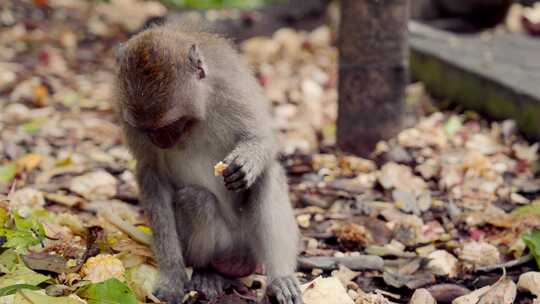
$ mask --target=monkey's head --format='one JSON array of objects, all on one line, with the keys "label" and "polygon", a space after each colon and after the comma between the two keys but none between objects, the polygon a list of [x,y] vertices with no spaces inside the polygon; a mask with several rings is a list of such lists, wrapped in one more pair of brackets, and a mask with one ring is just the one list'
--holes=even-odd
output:
[{"label": "monkey's head", "polygon": [[172,148],[190,129],[193,125],[205,119],[206,115],[206,76],[207,70],[200,50],[195,43],[178,41],[177,37],[161,32],[157,34],[150,30],[134,37],[118,50],[117,55],[119,66],[118,81],[120,97],[120,116],[129,125],[145,135],[153,144],[162,149]]}]

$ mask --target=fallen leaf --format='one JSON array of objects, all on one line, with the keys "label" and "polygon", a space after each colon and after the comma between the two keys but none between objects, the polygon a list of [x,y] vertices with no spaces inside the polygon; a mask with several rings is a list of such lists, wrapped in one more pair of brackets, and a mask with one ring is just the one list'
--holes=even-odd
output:
[{"label": "fallen leaf", "polygon": [[10,162],[3,165],[0,165],[0,184],[7,185],[15,176],[17,172],[17,167],[15,162]]},{"label": "fallen leaf", "polygon": [[127,283],[137,296],[139,300],[144,301],[148,297],[152,297],[152,293],[157,282],[158,274],[158,270],[153,266],[146,264],[142,264],[126,271],[126,277]]},{"label": "fallen leaf", "polygon": [[429,291],[423,288],[419,288],[421,289],[416,289],[411,298],[409,302],[409,304],[435,304],[437,303],[435,299],[430,293]]},{"label": "fallen leaf", "polygon": [[0,289],[0,297],[2,297],[14,294],[19,290],[21,289],[25,289],[36,290],[41,289],[41,288],[34,285],[24,284],[17,284],[9,286]]},{"label": "fallen leaf", "polygon": [[387,299],[380,293],[366,293],[359,289],[357,292],[358,292],[358,296],[356,300],[355,299],[355,304],[391,304],[394,302],[391,302]]},{"label": "fallen leaf", "polygon": [[324,277],[319,277],[308,283],[301,285],[302,297],[305,304],[352,304],[354,303],[347,293],[339,279],[334,277],[322,278]]},{"label": "fallen leaf", "polygon": [[452,301],[452,304],[476,304],[484,294],[486,294],[491,288],[491,286],[485,286],[470,293],[457,298]]},{"label": "fallen leaf", "polygon": [[12,210],[16,210],[23,213],[28,213],[35,209],[40,209],[44,207],[45,201],[43,193],[41,191],[31,188],[27,187],[18,190],[8,195],[9,202],[9,206]]},{"label": "fallen leaf", "polygon": [[463,247],[459,255],[460,259],[467,261],[471,263],[476,267],[488,266],[493,265],[500,263],[501,259],[499,251],[496,247],[488,243],[484,242],[467,242]]},{"label": "fallen leaf", "polygon": [[428,263],[427,268],[435,274],[440,275],[445,275],[451,278],[456,277],[458,273],[458,261],[456,257],[444,250],[436,250],[428,255],[428,259],[431,259]]},{"label": "fallen leaf", "polygon": [[540,267],[540,230],[536,230],[522,236],[523,241],[525,242],[531,253],[534,256],[538,266]]},{"label": "fallen leaf", "polygon": [[532,272],[527,272],[520,275],[517,285],[520,290],[524,290],[529,292],[537,296],[538,298],[540,295],[540,272],[534,272],[530,271]]},{"label": "fallen leaf", "polygon": [[42,159],[43,159],[41,155],[32,153],[24,156],[16,161],[17,166],[22,169],[28,172],[30,172],[34,170],[41,163]]},{"label": "fallen leaf", "polygon": [[121,261],[113,255],[107,254],[100,254],[94,257],[90,257],[81,268],[80,272],[84,279],[97,283],[113,278],[123,281],[125,280],[124,275],[125,270],[123,265]]},{"label": "fallen leaf", "polygon": [[72,179],[69,188],[72,191],[90,200],[106,199],[110,198],[116,194],[117,186],[117,180],[110,174],[105,171],[100,170],[76,177]]},{"label": "fallen leaf", "polygon": [[65,258],[59,255],[54,255],[46,253],[31,253],[22,257],[22,258],[27,267],[34,270],[47,271],[56,273],[60,273],[68,271],[67,261]]},{"label": "fallen leaf", "polygon": [[33,271],[27,267],[23,264],[17,264],[10,272],[0,277],[0,288],[11,286],[17,284],[26,284],[35,286],[43,282],[48,281],[49,277],[38,273]]},{"label": "fallen leaf", "polygon": [[513,304],[517,294],[517,290],[516,285],[510,278],[505,278],[495,284],[483,295],[481,297],[478,304]]},{"label": "fallen leaf", "polygon": [[138,229],[132,224],[128,221],[122,218],[119,214],[115,212],[111,212],[108,210],[101,209],[98,213],[101,216],[106,219],[135,240],[144,244],[149,245],[151,241],[151,235],[145,233]]},{"label": "fallen leaf", "polygon": [[339,265],[339,269],[337,271],[333,271],[332,274],[333,277],[337,277],[341,282],[343,286],[347,286],[347,284],[355,278],[361,273],[353,271],[352,270],[343,265]]},{"label": "fallen leaf", "polygon": [[455,133],[459,131],[462,127],[462,118],[458,116],[454,115],[453,114],[446,122],[444,126],[444,130],[447,136],[451,137],[455,135]]},{"label": "fallen leaf", "polygon": [[35,303],[44,304],[84,304],[85,302],[79,299],[74,296],[64,297],[55,297],[49,296],[38,291],[34,291],[26,289],[20,289],[16,294],[15,299],[15,303],[20,304],[37,304]]},{"label": "fallen leaf", "polygon": [[138,304],[135,294],[122,282],[115,278],[111,278],[99,283],[90,284],[86,286],[81,290],[77,293],[83,298],[88,299],[88,304],[114,303],[131,304]]}]

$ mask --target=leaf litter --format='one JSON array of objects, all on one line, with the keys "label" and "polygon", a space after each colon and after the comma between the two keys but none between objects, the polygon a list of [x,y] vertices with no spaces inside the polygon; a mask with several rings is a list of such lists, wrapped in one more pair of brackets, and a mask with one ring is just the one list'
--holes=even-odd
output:
[{"label": "leaf litter", "polygon": [[[379,143],[370,160],[343,154],[335,149],[337,58],[334,33],[324,25],[309,33],[283,28],[270,37],[256,37],[243,42],[240,47],[271,101],[282,154],[281,159],[290,179],[290,194],[303,237],[297,276],[303,284],[305,303],[390,303],[505,303],[538,301],[538,266],[532,260],[540,261],[540,182],[537,144],[528,143],[516,133],[513,121],[488,122],[475,115],[424,111],[415,124],[389,140]],[[111,109],[115,43],[123,40],[149,17],[164,14],[165,9],[155,1],[116,0],[92,6],[89,1],[49,0],[41,7],[28,3],[7,1],[0,4],[0,55],[0,151],[2,155],[0,165],[0,303],[158,303],[152,291],[159,273],[149,245],[152,233],[147,218],[138,205],[138,194],[133,174],[134,161],[124,146]],[[234,291],[223,298],[239,302],[261,297],[266,282],[263,271],[241,281],[249,288],[246,295]],[[418,83],[408,89],[410,100],[430,100]],[[197,303],[198,294],[190,292],[187,303]],[[499,274],[506,267],[506,275]]]}]

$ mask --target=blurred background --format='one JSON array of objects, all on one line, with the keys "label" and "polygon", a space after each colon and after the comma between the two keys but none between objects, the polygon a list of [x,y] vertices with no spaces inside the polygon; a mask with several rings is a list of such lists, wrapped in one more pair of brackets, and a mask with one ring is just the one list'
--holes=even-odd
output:
[{"label": "blurred background", "polygon": [[[151,293],[158,274],[149,244],[151,230],[138,204],[138,192],[132,171],[135,163],[125,146],[112,109],[115,67],[114,51],[117,44],[148,27],[170,21],[205,22],[214,32],[230,37],[251,67],[269,100],[280,147],[280,159],[289,177],[290,195],[303,236],[297,277],[304,283],[321,279],[304,294],[306,304],[357,303],[452,303],[500,303],[533,303],[537,301],[540,257],[540,178],[538,155],[540,123],[540,2],[529,0],[397,0],[393,1],[323,0],[107,0],[1,0],[0,5],[0,263],[0,303],[159,303]],[[247,289],[227,292],[222,303],[252,303],[263,298],[265,278],[261,272],[243,281]],[[186,303],[207,303],[199,296],[192,294]],[[483,288],[486,300],[480,300],[470,292]],[[124,290],[125,294],[111,294],[106,290]]]}]

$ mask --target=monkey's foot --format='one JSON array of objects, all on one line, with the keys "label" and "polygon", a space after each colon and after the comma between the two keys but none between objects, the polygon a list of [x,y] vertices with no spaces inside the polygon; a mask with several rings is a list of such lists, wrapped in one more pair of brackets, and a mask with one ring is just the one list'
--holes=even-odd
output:
[{"label": "monkey's foot", "polygon": [[158,288],[157,286],[153,293],[159,300],[160,300],[169,304],[181,304],[183,300],[184,296],[184,290],[182,287],[176,286],[173,287],[168,284],[158,284]]},{"label": "monkey's foot", "polygon": [[297,281],[294,276],[288,276],[284,277],[277,278],[273,280],[268,288],[268,293],[276,298],[279,304],[303,304],[301,292]]},{"label": "monkey's foot", "polygon": [[187,288],[201,293],[205,295],[207,299],[212,299],[223,293],[224,289],[231,285],[233,282],[230,280],[223,277],[218,274],[210,272],[206,272],[194,272],[190,282],[187,284]]}]

